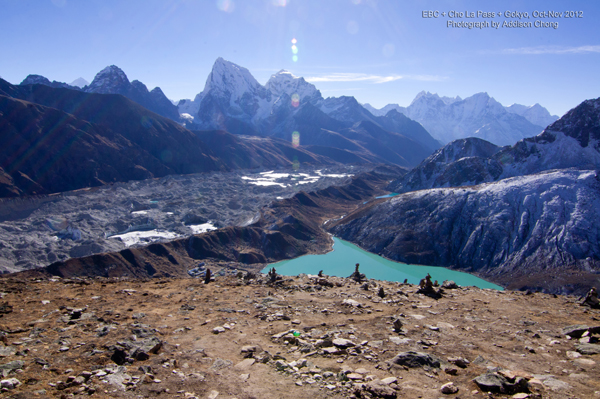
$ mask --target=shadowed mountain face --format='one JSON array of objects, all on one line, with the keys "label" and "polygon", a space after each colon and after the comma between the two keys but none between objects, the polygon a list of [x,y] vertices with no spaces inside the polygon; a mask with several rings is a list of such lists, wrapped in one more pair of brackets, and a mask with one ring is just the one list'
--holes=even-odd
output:
[{"label": "shadowed mountain face", "polygon": [[13,177],[13,195],[50,193],[71,190],[83,187],[96,186],[110,182],[131,179],[142,179],[170,173],[169,168],[139,146],[135,145],[122,136],[97,125],[80,119],[56,109],[6,97],[0,95],[0,113],[11,117],[0,119],[0,139],[4,144],[0,149],[1,166],[8,175]]},{"label": "shadowed mountain face", "polygon": [[139,105],[119,95],[90,94],[67,89],[56,89],[42,85],[14,86],[0,80],[0,91],[12,97],[2,96],[0,106],[3,141],[2,168],[13,180],[13,193],[36,194],[69,190],[117,181],[136,180],[173,174],[193,173],[226,169],[225,165],[212,155],[209,148],[192,133],[170,120],[152,113]]},{"label": "shadowed mountain face", "polygon": [[294,147],[291,142],[273,138],[267,138],[252,136],[244,136],[234,135],[225,131],[196,131],[195,134],[211,149],[213,154],[220,159],[231,169],[250,169],[259,168],[292,167],[295,161],[304,164],[319,164],[326,165],[336,163],[326,156],[320,156],[302,147]]},{"label": "shadowed mountain face", "polygon": [[[116,66],[112,65],[100,71],[89,85],[79,86],[75,86],[60,82],[55,81],[51,82],[45,77],[38,75],[29,75],[19,86],[38,84],[44,85],[55,88],[65,88],[75,90],[80,90],[88,93],[111,94],[120,94],[141,105],[151,111],[162,116],[166,117],[175,121],[179,120],[179,113],[176,106],[171,103],[158,86],[149,92],[147,88],[142,82],[135,80],[130,82],[124,72]],[[77,83],[86,82],[81,78],[72,83]]]},{"label": "shadowed mountain face", "polygon": [[[378,162],[382,158],[336,132],[330,135],[342,149],[314,146],[314,153],[306,146],[293,145],[290,140],[233,135],[223,131],[204,131],[193,133],[173,121],[155,114],[123,96],[112,94],[93,94],[62,88],[54,88],[39,84],[16,86],[0,80],[1,109],[0,132],[6,144],[1,150],[0,193],[5,196],[50,193],[100,185],[117,181],[137,180],[174,174],[183,174],[244,168],[257,168],[290,167],[296,164],[321,164]],[[326,119],[326,115],[317,110]]]}]

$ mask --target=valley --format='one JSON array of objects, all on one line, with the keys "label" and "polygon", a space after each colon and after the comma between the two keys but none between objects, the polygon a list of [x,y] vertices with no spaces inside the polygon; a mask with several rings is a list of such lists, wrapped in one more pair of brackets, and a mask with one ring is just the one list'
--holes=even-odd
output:
[{"label": "valley", "polygon": [[[366,167],[340,166],[315,169],[307,166],[297,169],[257,172],[247,171],[183,175],[120,183],[45,196],[0,199],[0,269],[3,273],[14,272],[46,266],[54,262],[106,252],[119,251],[127,247],[189,236],[200,233],[202,229],[249,225],[254,221],[260,209],[279,199],[287,198],[301,190],[311,191],[345,183],[355,174],[364,171]],[[135,240],[135,234],[147,236]]]}]

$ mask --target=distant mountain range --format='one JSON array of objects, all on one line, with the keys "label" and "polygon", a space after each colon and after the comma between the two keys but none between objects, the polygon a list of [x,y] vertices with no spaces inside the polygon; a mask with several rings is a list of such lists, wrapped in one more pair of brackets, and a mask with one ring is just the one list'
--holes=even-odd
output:
[{"label": "distant mountain range", "polygon": [[[40,84],[13,85],[0,79],[0,141],[4,144],[0,149],[0,197],[9,197],[59,192],[97,186],[119,181],[138,180],[175,174],[184,174],[245,168],[262,168],[291,167],[296,162],[325,165],[345,160],[343,154],[334,159],[311,152],[307,148],[274,138],[260,139],[238,136],[222,131],[192,132],[169,119],[156,114],[121,95],[92,93]],[[370,161],[356,156],[349,161],[364,162]]]},{"label": "distant mountain range", "polygon": [[379,110],[374,108],[368,104],[363,104],[372,114],[381,116],[386,114],[391,110],[395,110],[422,124],[434,138],[445,144],[457,139],[472,137],[480,138],[500,146],[511,145],[524,138],[533,136],[539,133],[547,126],[557,120],[558,116],[551,115],[545,108],[538,104],[528,107],[523,105],[515,104],[508,107],[503,106],[486,93],[478,93],[465,99],[444,97],[424,91],[419,93],[408,107],[402,107],[396,104],[389,104]]},{"label": "distant mountain range", "polygon": [[[178,122],[193,130],[225,130],[235,134],[277,137],[291,141],[292,132],[298,131],[303,144],[322,146],[331,140],[331,132],[343,135],[342,129],[350,129],[353,124],[367,121],[388,132],[399,134],[411,142],[411,154],[393,149],[395,155],[379,153],[376,147],[368,146],[363,149],[386,161],[406,166],[413,166],[442,145],[460,138],[477,137],[501,146],[510,145],[524,138],[534,136],[557,119],[539,104],[528,106],[516,104],[504,107],[486,93],[479,93],[464,99],[458,97],[443,97],[427,92],[420,92],[407,108],[392,103],[378,110],[367,104],[361,105],[352,97],[323,98],[319,90],[302,78],[282,70],[272,76],[263,87],[248,70],[219,57],[215,62],[203,90],[192,100],[180,100],[175,106],[158,87],[149,92],[144,84],[136,80],[130,82],[122,70],[113,65],[101,70],[90,84],[81,78],[69,84],[49,80],[39,75],[30,75],[20,84],[42,84],[57,88],[69,88],[92,93],[121,94],[154,112]],[[301,119],[300,115],[311,115],[311,123]],[[305,107],[313,108],[309,111],[301,111]],[[377,144],[388,146],[389,141]],[[417,121],[424,129],[410,121]]]}]

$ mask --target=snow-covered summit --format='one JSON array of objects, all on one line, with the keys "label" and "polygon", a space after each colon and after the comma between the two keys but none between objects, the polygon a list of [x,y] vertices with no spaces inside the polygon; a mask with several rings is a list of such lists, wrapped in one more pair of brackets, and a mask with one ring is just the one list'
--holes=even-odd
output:
[{"label": "snow-covered summit", "polygon": [[72,86],[76,87],[83,88],[88,85],[89,85],[89,82],[83,78],[81,77],[79,77],[69,84]]},{"label": "snow-covered summit", "polygon": [[91,84],[87,86],[86,92],[105,94],[120,93],[127,89],[130,83],[125,73],[118,67],[114,65],[111,65],[100,71],[95,77]]},{"label": "snow-covered summit", "polygon": [[269,117],[271,109],[271,93],[256,80],[247,69],[219,57],[215,62],[206,82],[204,90],[198,95],[192,103],[185,102],[180,105],[180,112],[184,109],[192,112],[192,116],[196,117],[203,128],[222,128],[222,121],[223,117],[231,116],[245,123],[253,124],[258,120]]},{"label": "snow-covered summit", "polygon": [[559,119],[559,117],[555,115],[551,115],[546,108],[542,107],[539,103],[537,103],[531,106],[527,106],[519,104],[513,104],[505,108],[508,112],[516,114],[522,116],[532,123],[544,127],[549,125]]},{"label": "snow-covered summit", "polygon": [[285,70],[281,70],[275,74],[272,75],[265,85],[265,88],[270,91],[275,100],[285,94],[291,97],[295,94],[298,94],[300,103],[307,102],[315,103],[322,99],[321,93],[313,84],[306,82],[304,78],[295,76],[290,72]]},{"label": "snow-covered summit", "polygon": [[232,103],[240,100],[243,96],[248,94],[257,95],[261,97],[267,97],[267,93],[265,89],[252,75],[249,70],[245,68],[219,57],[215,62],[211,71],[206,81],[205,87],[200,96],[203,97],[210,91],[214,95],[220,95],[229,97]]}]

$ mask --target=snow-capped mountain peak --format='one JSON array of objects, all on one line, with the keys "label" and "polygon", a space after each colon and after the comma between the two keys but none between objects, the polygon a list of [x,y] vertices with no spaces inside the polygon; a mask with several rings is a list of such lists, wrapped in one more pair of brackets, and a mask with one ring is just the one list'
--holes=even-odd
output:
[{"label": "snow-capped mountain peak", "polygon": [[72,86],[76,87],[83,88],[88,85],[90,83],[83,78],[81,77],[79,78],[78,78],[69,84]]},{"label": "snow-capped mountain peak", "polygon": [[285,93],[290,97],[297,94],[301,103],[308,101],[313,104],[322,99],[320,91],[316,89],[316,87],[310,83],[306,82],[304,78],[295,76],[290,72],[286,70],[281,70],[275,74],[272,75],[265,85],[265,88],[271,92],[274,101]]},{"label": "snow-capped mountain peak", "polygon": [[103,94],[112,93],[119,93],[122,88],[128,87],[130,83],[125,73],[118,67],[114,65],[112,65],[105,68],[98,73],[90,85],[86,89],[87,92],[99,93]]},{"label": "snow-capped mountain peak", "polygon": [[265,90],[256,80],[246,68],[237,65],[220,57],[215,62],[206,82],[205,87],[201,95],[212,91],[224,95],[228,94],[232,101],[240,99],[245,93],[256,94],[264,98],[266,94]]},{"label": "snow-capped mountain peak", "polygon": [[537,103],[529,107],[524,105],[518,104],[513,104],[505,108],[508,112],[516,114],[522,116],[532,123],[536,125],[543,126],[547,126],[559,119],[559,117],[555,115],[551,115],[546,108]]}]

